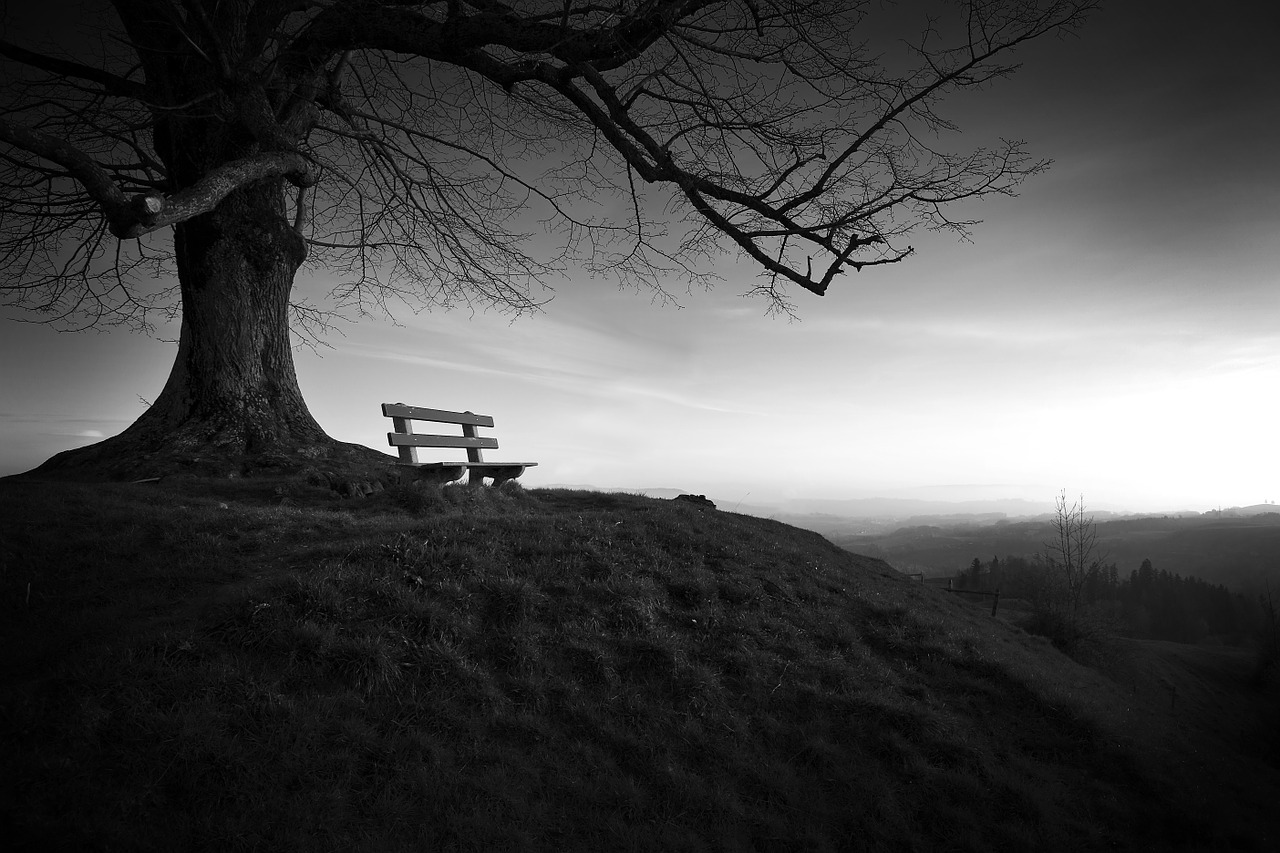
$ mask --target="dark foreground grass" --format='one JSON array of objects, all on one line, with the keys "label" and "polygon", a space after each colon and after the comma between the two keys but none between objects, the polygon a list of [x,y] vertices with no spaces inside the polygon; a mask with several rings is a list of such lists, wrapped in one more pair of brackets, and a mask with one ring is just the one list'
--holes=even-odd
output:
[{"label": "dark foreground grass", "polygon": [[5,671],[0,715],[6,767],[0,792],[9,838],[30,849],[185,850],[896,850],[1271,849],[1266,817],[1243,825],[1211,802],[1187,803],[1178,782],[1176,754],[1152,754],[1130,700],[1103,678],[1066,660],[1046,643],[809,533],[773,522],[640,497],[510,489],[391,490],[364,501],[336,502],[325,491],[285,482],[72,486],[0,482],[0,594]]}]

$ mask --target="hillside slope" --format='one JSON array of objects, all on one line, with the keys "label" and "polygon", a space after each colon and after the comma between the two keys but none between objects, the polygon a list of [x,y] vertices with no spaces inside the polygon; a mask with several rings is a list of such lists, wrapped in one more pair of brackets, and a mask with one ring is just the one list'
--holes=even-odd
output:
[{"label": "hillside slope", "polygon": [[1211,767],[1223,784],[1193,784],[1195,743],[1175,739],[1147,694],[1074,664],[1043,641],[810,533],[770,521],[641,497],[560,491],[394,489],[357,502],[292,482],[72,486],[0,481],[0,638],[6,658],[0,696],[0,743],[9,764],[0,793],[18,847],[151,850],[891,850],[1274,849],[1279,838],[1268,807],[1280,798],[1280,771],[1256,757],[1229,754]]}]

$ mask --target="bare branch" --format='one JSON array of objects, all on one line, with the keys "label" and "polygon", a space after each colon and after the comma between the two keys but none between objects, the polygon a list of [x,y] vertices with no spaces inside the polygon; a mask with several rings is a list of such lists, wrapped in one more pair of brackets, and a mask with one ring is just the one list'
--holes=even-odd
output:
[{"label": "bare branch", "polygon": [[[361,310],[395,299],[426,306],[490,301],[523,311],[538,303],[532,291],[576,270],[662,291],[670,277],[705,283],[725,248],[751,261],[762,274],[754,293],[789,311],[789,287],[822,295],[848,270],[902,262],[913,254],[909,236],[919,229],[944,230],[965,238],[977,219],[952,213],[955,203],[1008,194],[1048,165],[1009,140],[956,153],[945,98],[988,85],[1016,69],[1016,50],[1032,40],[1076,27],[1094,0],[969,0],[918,21],[903,40],[868,47],[858,34],[879,10],[841,0],[649,0],[619,3],[366,0],[114,0],[123,28],[118,43],[133,56],[95,65],[35,53],[6,32],[0,55],[50,76],[0,93],[0,156],[8,228],[21,221],[29,240],[0,242],[23,258],[58,257],[60,234],[80,241],[95,214],[120,238],[137,238],[215,209],[231,194],[258,181],[284,178],[307,193],[281,186],[280,215],[313,249],[306,262],[350,276],[339,294]],[[666,220],[683,216],[684,234],[669,234]],[[543,230],[558,242],[544,254]],[[660,214],[659,190],[674,205]]]},{"label": "bare branch", "polygon": [[114,75],[102,69],[83,65],[72,61],[44,55],[28,50],[4,40],[0,40],[0,54],[18,62],[60,77],[81,79],[100,85],[104,94],[137,100],[145,100],[146,88],[144,84]]},{"label": "bare branch", "polygon": [[63,166],[84,186],[87,193],[102,209],[113,234],[122,239],[132,239],[210,211],[237,188],[268,177],[287,176],[300,188],[314,184],[315,176],[307,160],[296,154],[281,153],[263,154],[226,163],[210,171],[198,182],[168,197],[155,193],[140,194],[127,199],[108,172],[86,155],[64,140],[0,119],[0,139]]}]

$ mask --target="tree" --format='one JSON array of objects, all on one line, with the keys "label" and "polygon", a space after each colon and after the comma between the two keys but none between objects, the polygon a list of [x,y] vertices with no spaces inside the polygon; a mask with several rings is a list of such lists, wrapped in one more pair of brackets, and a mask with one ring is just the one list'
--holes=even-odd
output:
[{"label": "tree", "polygon": [[1136,578],[1135,583],[1140,592],[1145,592],[1150,589],[1154,585],[1156,577],[1156,572],[1150,559],[1146,557],[1142,562],[1139,569],[1136,573]]},{"label": "tree", "polygon": [[1069,646],[1079,639],[1082,632],[1081,611],[1082,599],[1091,577],[1097,577],[1102,571],[1106,556],[1101,550],[1098,540],[1096,523],[1092,517],[1086,517],[1083,496],[1068,506],[1065,490],[1055,500],[1055,515],[1052,523],[1053,539],[1043,544],[1046,550],[1042,556],[1047,566],[1046,588],[1042,600],[1043,606],[1060,626],[1058,639]]},{"label": "tree", "polygon": [[981,589],[981,583],[982,564],[979,558],[975,557],[972,562],[968,570],[968,581],[967,586],[972,589]]},{"label": "tree", "polygon": [[[61,52],[26,43],[7,27],[0,48],[8,80],[0,98],[0,246],[6,301],[57,322],[146,324],[154,311],[181,309],[179,354],[155,404],[119,437],[53,457],[48,466],[88,466],[129,473],[198,456],[228,461],[361,454],[328,438],[306,408],[293,371],[291,329],[314,332],[326,319],[313,303],[291,297],[300,268],[335,270],[346,279],[335,292],[339,309],[366,311],[399,299],[427,307],[475,304],[522,312],[538,308],[537,286],[575,269],[658,289],[674,277],[706,282],[705,262],[728,249],[755,262],[762,274],[753,291],[786,312],[795,286],[821,296],[845,270],[900,262],[912,254],[905,238],[919,227],[966,233],[973,222],[949,216],[947,205],[1013,190],[1046,166],[1013,141],[958,154],[942,150],[941,136],[955,126],[937,110],[943,97],[1010,74],[1016,47],[1078,27],[1094,0],[972,0],[872,49],[859,33],[882,35],[872,4],[830,0],[563,0],[509,4],[487,0],[110,0],[111,17]],[[684,231],[669,235],[649,188],[665,191]],[[540,218],[558,242],[549,248],[529,230]],[[618,211],[592,206],[613,193]]]}]

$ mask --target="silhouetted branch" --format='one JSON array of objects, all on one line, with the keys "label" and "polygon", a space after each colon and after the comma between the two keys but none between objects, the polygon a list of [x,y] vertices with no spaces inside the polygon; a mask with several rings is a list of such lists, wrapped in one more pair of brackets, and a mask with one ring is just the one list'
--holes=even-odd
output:
[{"label": "silhouetted branch", "polygon": [[[919,227],[966,235],[976,220],[948,216],[949,204],[1008,193],[1047,166],[1012,140],[960,154],[944,151],[941,138],[955,126],[938,111],[944,97],[990,83],[1017,68],[1011,53],[1029,41],[1076,27],[1094,4],[1091,0],[969,0],[949,19],[928,20],[889,60],[855,37],[876,10],[837,0],[803,0],[500,3],[486,0],[417,3],[383,0],[164,2],[114,0],[129,58],[117,62],[60,59],[0,40],[0,58],[46,76],[0,95],[0,172],[6,205],[0,223],[23,238],[0,240],[31,278],[2,285],[7,293],[48,285],[60,241],[77,239],[94,258],[81,272],[107,271],[100,232],[86,226],[95,208],[117,238],[139,238],[211,210],[239,186],[278,178],[312,190],[280,203],[313,249],[306,262],[352,276],[336,292],[360,310],[392,298],[434,306],[481,301],[527,311],[539,304],[530,289],[576,268],[662,289],[670,277],[705,282],[712,272],[696,264],[730,246],[762,271],[754,292],[789,311],[788,287],[823,295],[844,271],[901,262],[914,252],[906,239]],[[683,240],[668,235],[645,185],[664,189],[687,217]]]}]

